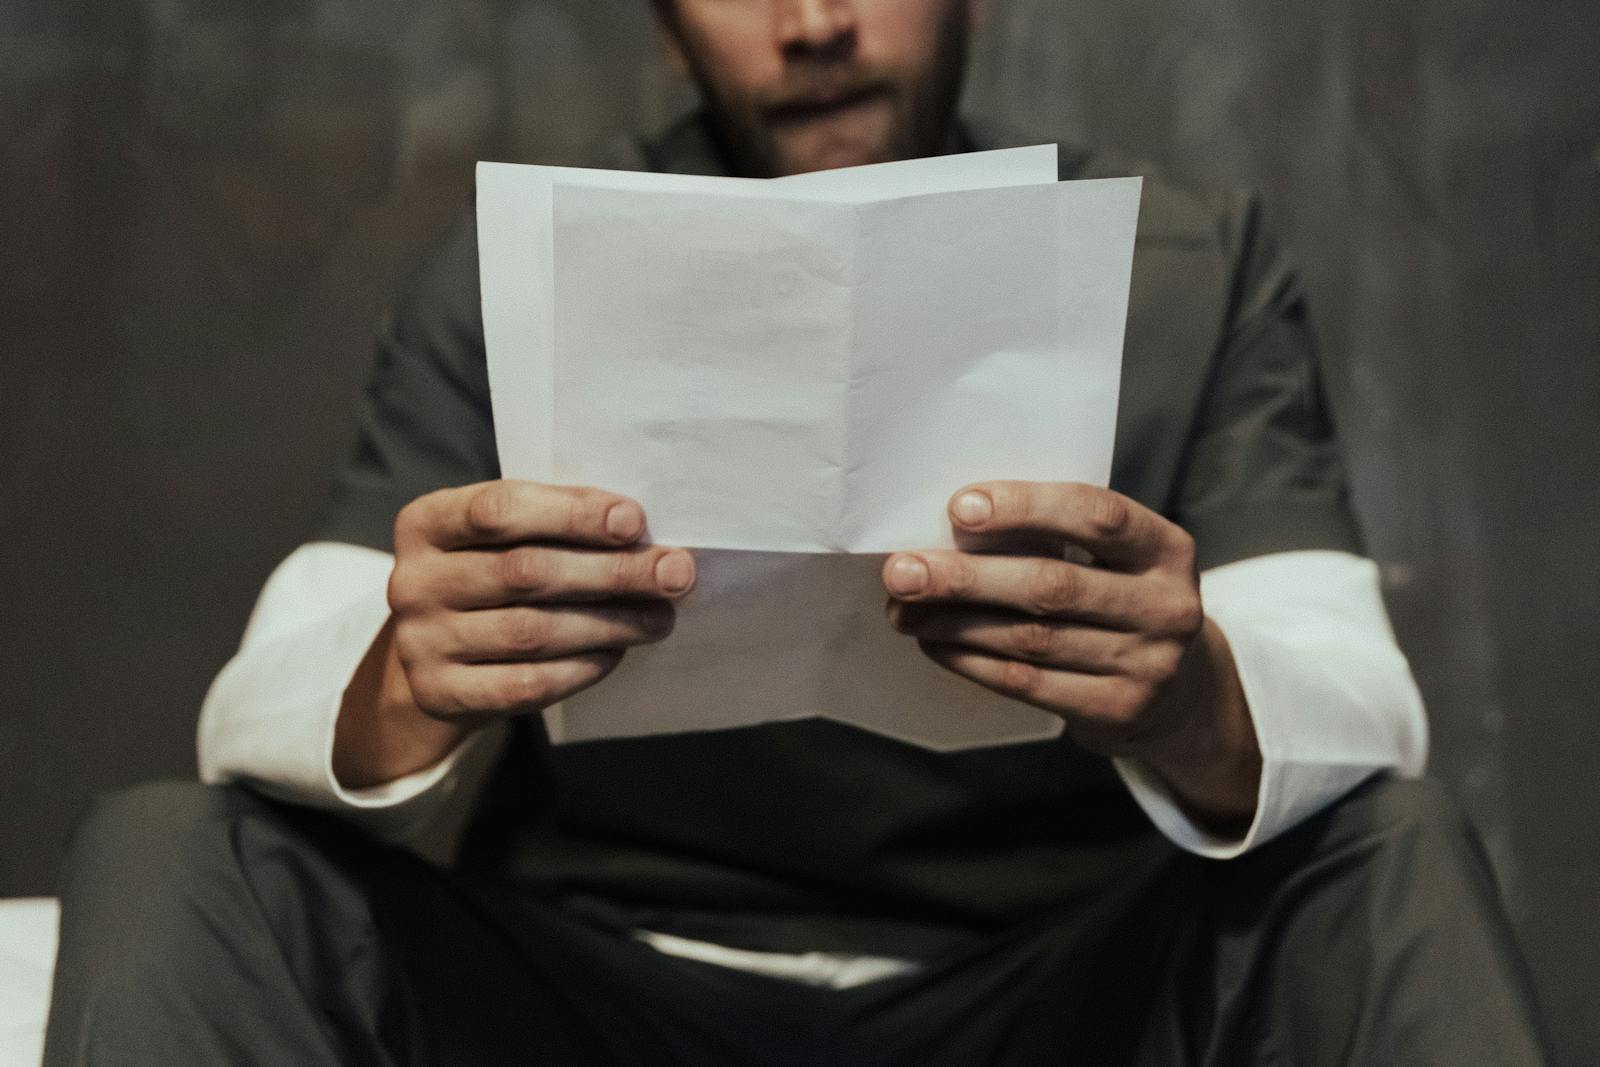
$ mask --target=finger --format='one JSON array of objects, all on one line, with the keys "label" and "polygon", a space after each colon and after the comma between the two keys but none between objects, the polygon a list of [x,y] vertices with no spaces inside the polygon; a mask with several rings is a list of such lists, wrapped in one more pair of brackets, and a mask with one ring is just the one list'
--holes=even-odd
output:
[{"label": "finger", "polygon": [[1129,667],[1142,646],[1136,635],[1016,613],[952,609],[892,602],[889,619],[898,631],[922,640],[943,644],[956,644],[1004,658],[1020,659],[1039,665],[1096,674],[1116,673]]},{"label": "finger", "polygon": [[1139,586],[1151,579],[1108,572],[1103,569],[1038,557],[989,556],[945,550],[930,550],[892,555],[884,564],[884,585],[896,599],[913,602],[989,604],[1037,616],[1058,616],[1125,630],[1148,626],[1146,606],[1149,596]]},{"label": "finger", "polygon": [[675,613],[671,605],[662,600],[627,604],[568,605],[554,608],[512,607],[449,614],[449,632],[443,652],[447,658],[460,662],[521,662],[557,659],[584,652],[632,647],[661,640],[672,631]]},{"label": "finger", "polygon": [[999,694],[1062,716],[1074,737],[1104,751],[1131,748],[1147,728],[1140,715],[1151,697],[1147,685],[1116,675],[1099,675],[1057,670],[1016,660],[992,656],[957,645],[919,642],[923,652],[937,664]]},{"label": "finger", "polygon": [[645,520],[642,508],[629,498],[597,489],[508,480],[500,480],[441,490],[419,498],[403,510],[396,521],[396,545],[425,543],[443,549],[494,546],[529,541],[551,541],[611,548],[635,542],[644,532]]},{"label": "finger", "polygon": [[565,658],[534,663],[448,664],[429,674],[425,690],[416,695],[434,715],[475,717],[515,715],[541,710],[599,682],[621,662],[622,650],[583,653]]},{"label": "finger", "polygon": [[444,554],[431,562],[434,571],[429,580],[447,606],[460,610],[549,602],[590,602],[623,597],[658,597],[672,599],[685,595],[693,586],[696,575],[693,557],[687,550],[665,546],[640,546],[611,552],[541,546],[519,546],[497,551],[466,550]]},{"label": "finger", "polygon": [[953,496],[948,510],[955,531],[968,534],[1012,534],[1022,532],[1053,534],[1086,549],[1098,561],[1119,569],[1138,570],[1180,558],[1192,543],[1184,531],[1160,515],[1124,495],[1111,490],[1078,483],[999,481],[972,484]]}]

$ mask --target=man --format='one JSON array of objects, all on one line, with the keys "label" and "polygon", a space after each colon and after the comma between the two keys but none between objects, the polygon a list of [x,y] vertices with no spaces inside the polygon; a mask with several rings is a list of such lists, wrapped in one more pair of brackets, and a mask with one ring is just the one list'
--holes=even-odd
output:
[{"label": "man", "polygon": [[[884,563],[888,621],[954,674],[1062,716],[1067,739],[940,756],[821,720],[552,748],[536,712],[603,679],[629,647],[669,638],[674,604],[695,584],[691,552],[640,542],[648,519],[639,503],[599,489],[500,482],[490,426],[471,223],[460,227],[383,336],[355,455],[343,470],[322,540],[291,556],[268,583],[239,653],[209,695],[200,726],[203,776],[255,787],[156,787],[104,801],[79,830],[68,869],[49,1062],[1043,1063],[1541,1062],[1533,1010],[1481,851],[1437,789],[1373,774],[1420,771],[1426,736],[1413,684],[1386,628],[1372,564],[1362,559],[1295,283],[1248,203],[1224,211],[1150,181],[1138,245],[1113,489],[999,481],[954,488],[949,513],[961,551],[903,551]],[[611,165],[771,175],[996,145],[1003,136],[953,118],[967,36],[981,6],[966,0],[659,0],[658,17],[709,107],[656,142],[628,142]],[[374,838],[417,843],[463,799],[471,809],[454,869],[439,869]],[[1063,177],[1098,176],[1113,166],[1072,149]]]}]

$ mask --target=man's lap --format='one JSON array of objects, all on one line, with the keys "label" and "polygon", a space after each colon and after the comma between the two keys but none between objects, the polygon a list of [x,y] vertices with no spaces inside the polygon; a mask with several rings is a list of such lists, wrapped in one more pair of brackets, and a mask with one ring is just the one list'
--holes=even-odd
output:
[{"label": "man's lap", "polygon": [[[1481,915],[1494,890],[1469,831],[1435,785],[1377,780],[1291,833],[1239,860],[1216,864],[1177,852],[1100,900],[1078,902],[909,975],[846,991],[821,990],[665,957],[628,937],[593,928],[541,902],[454,874],[367,839],[332,816],[286,808],[239,789],[153,785],[104,799],[82,824],[69,863],[63,904],[63,946],[47,1063],[83,1062],[79,1049],[131,1063],[173,1049],[171,1028],[187,1029],[188,1048],[267,1062],[490,1062],[509,1057],[557,1062],[1035,1062],[1067,1048],[1095,1062],[1132,1062],[1141,1041],[1149,1062],[1362,1062],[1363,1041],[1385,1043],[1384,1059],[1431,1062],[1444,1033],[1420,991],[1440,989],[1439,966],[1469,967],[1506,987],[1466,1025],[1473,1046],[1502,1054],[1479,1062],[1534,1062],[1525,1035],[1534,1032],[1515,953],[1497,916]],[[1399,1034],[1429,1043],[1419,1057],[1390,1047]]]}]

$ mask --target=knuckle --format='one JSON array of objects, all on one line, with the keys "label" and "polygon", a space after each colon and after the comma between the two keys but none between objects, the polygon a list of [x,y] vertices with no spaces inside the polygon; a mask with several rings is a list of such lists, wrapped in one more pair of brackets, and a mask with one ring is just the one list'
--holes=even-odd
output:
[{"label": "knuckle", "polygon": [[1079,703],[1080,714],[1085,723],[1103,731],[1115,728],[1122,718],[1122,687],[1113,679],[1106,679],[1084,694]]},{"label": "knuckle", "polygon": [[962,600],[972,598],[976,582],[973,568],[967,559],[956,554],[944,563],[936,557],[928,559],[929,575],[929,594],[941,593],[948,598]]},{"label": "knuckle", "polygon": [[1034,696],[1038,689],[1042,675],[1040,669],[1032,664],[1017,660],[1005,660],[1002,665],[999,682],[1003,691],[1025,699]]},{"label": "knuckle", "polygon": [[386,590],[386,599],[392,613],[398,616],[407,616],[415,613],[421,608],[421,597],[420,584],[413,575],[410,568],[398,562],[391,571]]},{"label": "knuckle", "polygon": [[1175,674],[1182,656],[1181,648],[1169,641],[1158,641],[1149,644],[1142,649],[1128,670],[1123,673],[1127,676],[1148,684],[1159,684],[1169,679]]},{"label": "knuckle", "polygon": [[1147,676],[1146,680],[1155,685],[1164,684],[1176,675],[1182,662],[1184,655],[1182,647],[1176,644],[1169,644],[1163,645],[1155,664],[1156,669],[1153,675]]},{"label": "knuckle", "polygon": [[547,553],[541,549],[531,548],[520,548],[501,553],[499,557],[500,578],[505,587],[515,592],[537,595],[548,591],[553,579]]},{"label": "knuckle", "polygon": [[552,636],[552,628],[546,620],[533,612],[515,611],[509,614],[501,626],[501,639],[508,650],[534,656],[545,650]]},{"label": "knuckle", "polygon": [[1148,681],[1125,678],[1111,688],[1105,703],[1104,718],[1115,727],[1129,729],[1136,725],[1155,690]]},{"label": "knuckle", "polygon": [[495,538],[503,535],[507,530],[512,501],[509,487],[504,482],[489,482],[473,490],[466,503],[465,514],[466,524],[473,535],[486,538]]},{"label": "knuckle", "polygon": [[412,695],[420,709],[431,715],[446,716],[460,711],[458,702],[452,700],[450,693],[438,684],[430,672],[417,671],[407,678]]},{"label": "knuckle", "polygon": [[623,591],[647,584],[647,574],[653,573],[654,563],[665,553],[661,549],[647,553],[627,552],[622,551],[610,553],[608,560],[608,584],[612,590]]},{"label": "knuckle", "polygon": [[537,707],[547,702],[552,692],[548,673],[535,665],[522,665],[511,670],[499,693],[500,702],[507,708],[520,708]]},{"label": "knuckle", "polygon": [[1102,538],[1113,538],[1123,533],[1129,525],[1131,514],[1128,500],[1118,493],[1104,490],[1094,492],[1089,495],[1088,508],[1089,522],[1094,532]]},{"label": "knuckle", "polygon": [[1121,675],[1139,675],[1144,671],[1147,660],[1148,641],[1141,635],[1133,635],[1126,638],[1113,641],[1110,650],[1110,666],[1113,673]]},{"label": "knuckle", "polygon": [[1195,573],[1197,562],[1197,550],[1195,538],[1186,530],[1172,523],[1170,531],[1168,551],[1174,565],[1186,574]]},{"label": "knuckle", "polygon": [[426,643],[413,626],[400,625],[395,628],[393,636],[395,653],[402,667],[406,671],[408,683],[415,689],[419,681],[424,681],[429,672],[422,669],[427,651]]},{"label": "knuckle", "polygon": [[1046,614],[1061,611],[1073,605],[1077,594],[1078,580],[1076,571],[1069,565],[1041,559],[1035,566],[1030,583],[1030,598],[1035,609]]},{"label": "knuckle", "polygon": [[568,489],[561,493],[561,528],[569,535],[581,536],[594,533],[599,529],[600,523],[595,517],[596,508],[593,499],[593,494],[575,489]]},{"label": "knuckle", "polygon": [[1025,656],[1031,659],[1044,659],[1049,657],[1057,650],[1058,634],[1054,627],[1043,621],[1032,621],[1019,624],[1017,635],[1018,650]]},{"label": "knuckle", "polygon": [[1203,626],[1205,617],[1201,599],[1194,590],[1185,588],[1173,598],[1170,608],[1170,626],[1175,634],[1187,637],[1197,633]]}]

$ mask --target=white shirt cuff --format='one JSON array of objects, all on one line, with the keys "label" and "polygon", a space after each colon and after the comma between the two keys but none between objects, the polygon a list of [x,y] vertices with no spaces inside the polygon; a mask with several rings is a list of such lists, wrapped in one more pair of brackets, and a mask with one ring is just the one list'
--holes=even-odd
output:
[{"label": "white shirt cuff", "polygon": [[377,836],[393,841],[410,841],[431,823],[461,784],[462,763],[481,742],[482,732],[472,735],[435,766],[376,787],[350,790],[337,780],[332,767],[334,732],[346,687],[389,616],[386,591],[392,556],[352,545],[321,543],[301,547],[277,568],[264,587],[237,654],[216,678],[203,705],[197,740],[202,780],[211,783],[239,782],[283,801],[343,813]]},{"label": "white shirt cuff", "polygon": [[1421,775],[1427,759],[1428,733],[1422,702],[1404,657],[1397,646],[1382,603],[1377,568],[1370,560],[1336,551],[1296,551],[1236,562],[1202,574],[1201,591],[1206,610],[1228,639],[1264,759],[1255,814],[1246,832],[1237,839],[1219,837],[1191,819],[1166,784],[1139,761],[1121,758],[1112,761],[1131,793],[1161,832],[1180,847],[1210,858],[1232,859],[1278,835],[1325,808],[1373,774],[1390,768],[1405,776]]}]

